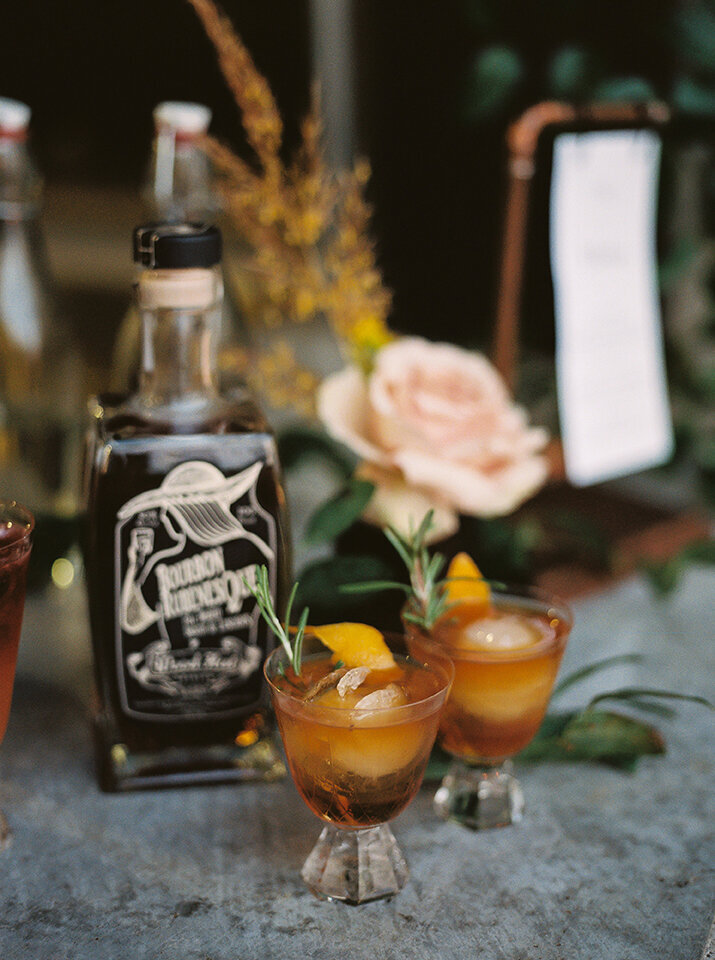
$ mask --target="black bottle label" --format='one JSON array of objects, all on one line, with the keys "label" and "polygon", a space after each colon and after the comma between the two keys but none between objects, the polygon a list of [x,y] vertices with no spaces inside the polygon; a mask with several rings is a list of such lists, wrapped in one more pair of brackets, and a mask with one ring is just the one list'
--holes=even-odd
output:
[{"label": "black bottle label", "polygon": [[257,485],[265,462],[258,462],[227,478],[216,465],[197,460],[180,464],[167,473],[159,487],[134,496],[119,509],[115,531],[116,651],[121,706],[128,716],[139,719],[166,720],[228,717],[242,713],[261,700],[261,666],[268,647],[267,629],[246,583],[254,584],[258,566],[266,565],[274,592],[277,578],[277,531],[275,517],[258,502]]}]

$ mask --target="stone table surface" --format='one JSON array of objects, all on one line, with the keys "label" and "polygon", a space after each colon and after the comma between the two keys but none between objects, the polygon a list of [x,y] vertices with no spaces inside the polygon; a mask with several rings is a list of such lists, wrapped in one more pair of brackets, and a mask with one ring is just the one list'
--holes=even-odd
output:
[{"label": "stone table surface", "polygon": [[[353,908],[316,900],[303,886],[298,872],[320,829],[289,781],[115,795],[102,795],[95,783],[87,720],[89,666],[82,592],[74,588],[29,600],[11,722],[0,755],[0,800],[14,831],[14,843],[0,855],[0,960],[119,960],[222,960],[306,958],[368,960],[478,957],[482,960],[697,960],[705,953],[713,912],[713,713],[685,703],[675,719],[656,721],[668,744],[667,756],[643,759],[633,775],[586,763],[522,765],[519,772],[527,800],[526,816],[519,826],[478,834],[434,819],[428,786],[393,826],[412,871],[407,887],[394,899]],[[656,600],[643,580],[634,578],[574,604],[576,623],[563,670],[623,651],[645,654],[646,662],[612,669],[569,693],[572,704],[583,703],[593,691],[638,683],[712,696],[715,581],[706,569],[692,569],[669,600]]]}]

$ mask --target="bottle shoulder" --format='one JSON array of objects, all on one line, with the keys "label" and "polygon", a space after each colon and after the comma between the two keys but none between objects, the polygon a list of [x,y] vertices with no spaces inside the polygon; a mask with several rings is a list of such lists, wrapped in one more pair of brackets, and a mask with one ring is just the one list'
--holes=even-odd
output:
[{"label": "bottle shoulder", "polygon": [[142,437],[189,436],[200,434],[213,436],[243,434],[272,434],[272,430],[256,402],[248,393],[234,391],[218,397],[168,404],[155,408],[136,397],[124,397],[114,394],[105,394],[97,398],[94,412],[99,432],[106,438],[119,440]]}]

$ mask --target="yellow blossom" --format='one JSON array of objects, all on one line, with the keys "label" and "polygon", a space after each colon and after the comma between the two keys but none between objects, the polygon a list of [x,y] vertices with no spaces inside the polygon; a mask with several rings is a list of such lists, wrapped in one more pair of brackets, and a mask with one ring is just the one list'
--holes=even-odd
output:
[{"label": "yellow blossom", "polygon": [[383,321],[376,313],[367,313],[358,317],[351,329],[349,336],[351,344],[358,348],[369,348],[375,351],[389,343],[394,337]]},{"label": "yellow blossom", "polygon": [[315,312],[315,297],[312,290],[305,288],[301,288],[296,291],[294,299],[294,304],[298,320],[305,320]]},{"label": "yellow blossom", "polygon": [[[254,150],[256,163],[249,163],[209,136],[204,143],[220,178],[226,212],[242,241],[251,283],[234,285],[239,308],[249,324],[279,329],[287,324],[302,323],[321,313],[344,349],[367,368],[376,352],[392,338],[386,322],[392,298],[383,282],[369,230],[371,210],[363,195],[371,173],[368,160],[358,159],[350,170],[336,171],[329,169],[321,144],[321,127],[317,100],[302,123],[300,148],[287,166],[282,157],[282,121],[268,83],[255,66],[250,53],[214,0],[190,0],[217,52],[219,64],[239,108],[247,143]],[[251,375],[266,377],[265,395],[270,392],[269,403],[289,402],[303,413],[313,406],[308,392],[317,388],[318,378],[303,369],[283,347],[260,363],[250,364]]]}]

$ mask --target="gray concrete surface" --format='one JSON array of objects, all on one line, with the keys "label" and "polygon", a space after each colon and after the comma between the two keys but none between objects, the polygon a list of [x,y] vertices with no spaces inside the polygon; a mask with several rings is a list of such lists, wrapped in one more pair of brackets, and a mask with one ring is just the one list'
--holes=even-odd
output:
[{"label": "gray concrete surface", "polygon": [[[95,785],[86,717],[86,647],[82,606],[70,593],[30,601],[23,638],[24,649],[8,735],[0,751],[0,800],[14,831],[14,845],[0,856],[0,960],[288,960],[305,957],[326,960],[461,959],[504,960],[698,960],[706,944],[713,912],[713,713],[685,704],[675,720],[657,721],[668,742],[668,755],[643,761],[633,776],[588,764],[522,766],[519,773],[527,798],[526,817],[520,826],[477,835],[434,819],[427,786],[393,827],[411,868],[410,883],[395,900],[353,908],[318,901],[303,888],[298,871],[320,829],[289,782],[106,796]],[[564,669],[616,652],[646,653],[648,663],[611,671],[592,686],[602,688],[637,682],[713,696],[714,577],[704,569],[691,571],[672,599],[660,604],[638,578],[575,605],[577,621]],[[571,701],[582,702],[586,693],[573,692]]]}]

